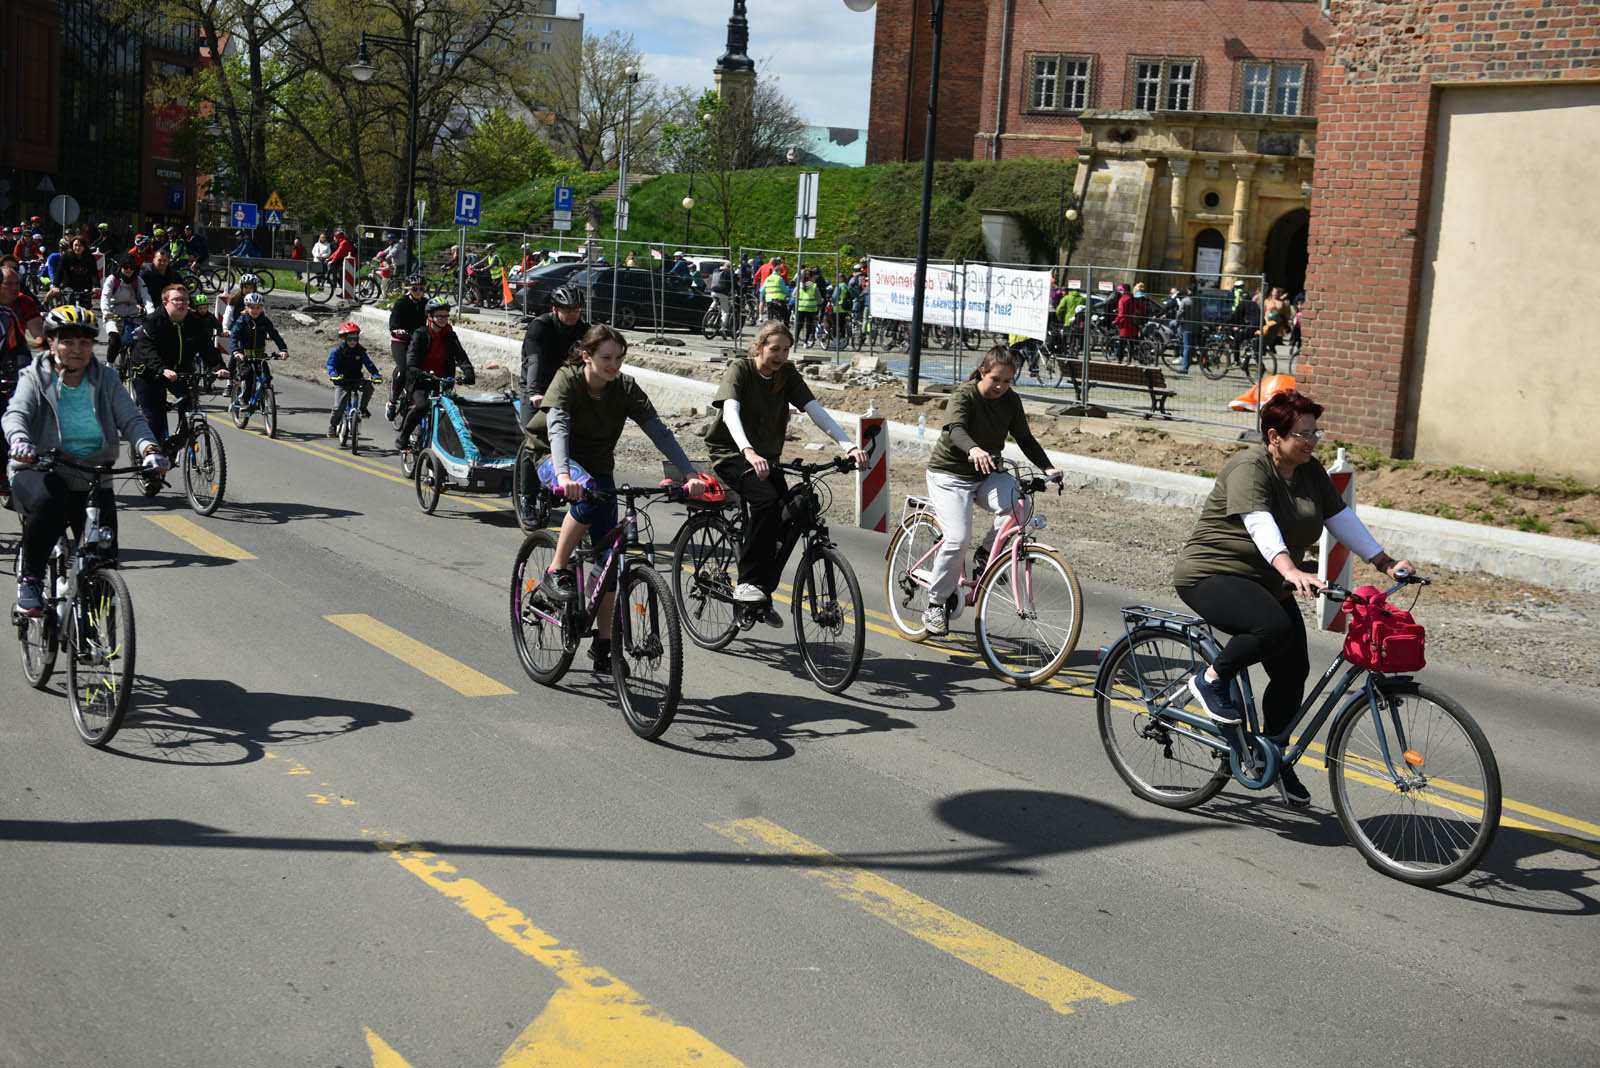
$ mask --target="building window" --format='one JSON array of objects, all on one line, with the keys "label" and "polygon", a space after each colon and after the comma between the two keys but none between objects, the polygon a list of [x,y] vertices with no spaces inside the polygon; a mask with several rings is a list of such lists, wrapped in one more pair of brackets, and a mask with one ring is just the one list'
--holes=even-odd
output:
[{"label": "building window", "polygon": [[1050,54],[1031,56],[1031,78],[1028,111],[1081,111],[1089,106],[1091,58],[1087,56]]},{"label": "building window", "polygon": [[1174,59],[1142,59],[1133,61],[1131,73],[1131,104],[1135,109],[1150,111],[1186,111],[1194,109],[1196,84],[1200,61],[1190,58]]},{"label": "building window", "polygon": [[1241,112],[1254,114],[1300,115],[1304,109],[1305,64],[1297,62],[1249,62],[1241,65],[1240,77],[1241,95]]},{"label": "building window", "polygon": [[542,33],[553,33],[553,24],[549,21],[545,21],[542,26]]},{"label": "building window", "polygon": [[551,51],[551,42],[540,42],[540,51],[543,53],[547,53]]}]

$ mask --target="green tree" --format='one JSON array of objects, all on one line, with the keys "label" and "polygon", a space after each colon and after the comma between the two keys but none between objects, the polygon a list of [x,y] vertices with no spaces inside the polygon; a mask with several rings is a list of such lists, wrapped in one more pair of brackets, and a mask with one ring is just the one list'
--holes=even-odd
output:
[{"label": "green tree", "polygon": [[[643,57],[630,34],[614,30],[601,37],[585,37],[582,50],[537,69],[525,80],[513,79],[506,85],[519,104],[546,124],[555,149],[571,157],[582,171],[616,169],[626,146],[630,170],[654,160],[665,112],[660,88],[654,77],[643,71]],[[627,69],[633,68],[637,80],[630,80]]]},{"label": "green tree", "polygon": [[502,108],[496,108],[479,119],[465,138],[445,149],[446,158],[462,186],[479,191],[488,199],[526,182],[556,173],[561,163],[542,139],[524,123]]}]

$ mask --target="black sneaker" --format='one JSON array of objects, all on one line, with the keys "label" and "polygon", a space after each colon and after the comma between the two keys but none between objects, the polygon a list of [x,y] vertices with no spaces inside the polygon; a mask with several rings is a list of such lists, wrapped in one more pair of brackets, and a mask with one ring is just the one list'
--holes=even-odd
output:
[{"label": "black sneaker", "polygon": [[540,584],[539,590],[550,600],[561,603],[568,603],[578,600],[579,593],[573,571],[569,568],[559,568],[547,572]]},{"label": "black sneaker", "polygon": [[[610,675],[612,670],[612,644],[610,639],[595,639],[591,645],[588,654],[590,659],[592,671],[597,674]],[[624,659],[621,664],[621,670],[624,677],[629,675],[628,665]]]},{"label": "black sneaker", "polygon": [[760,620],[769,627],[781,629],[784,625],[782,617],[771,603],[766,606]]},{"label": "black sneaker", "polygon": [[1282,799],[1285,803],[1293,807],[1302,807],[1310,804],[1311,798],[1308,790],[1299,779],[1292,766],[1284,765],[1280,769],[1277,785]]},{"label": "black sneaker", "polygon": [[1243,715],[1231,699],[1230,686],[1227,682],[1220,680],[1213,682],[1205,678],[1205,671],[1197,672],[1189,681],[1188,687],[1210,718],[1219,725],[1230,726],[1241,722]]}]

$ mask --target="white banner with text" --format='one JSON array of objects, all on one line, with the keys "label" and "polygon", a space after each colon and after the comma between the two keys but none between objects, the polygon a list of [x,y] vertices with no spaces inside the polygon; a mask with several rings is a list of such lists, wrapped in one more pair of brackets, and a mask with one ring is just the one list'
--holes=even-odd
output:
[{"label": "white banner with text", "polygon": [[[1048,270],[1032,271],[972,264],[958,266],[929,264],[926,273],[923,320],[928,325],[959,326],[980,331],[1042,339],[1046,336],[1050,312],[1051,274]],[[874,258],[870,264],[870,312],[874,317],[906,321],[912,318],[915,272],[915,263]]]}]

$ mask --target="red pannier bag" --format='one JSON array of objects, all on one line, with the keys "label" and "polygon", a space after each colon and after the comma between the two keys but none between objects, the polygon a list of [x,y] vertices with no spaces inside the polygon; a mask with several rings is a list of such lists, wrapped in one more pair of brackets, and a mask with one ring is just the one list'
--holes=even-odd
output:
[{"label": "red pannier bag", "polygon": [[1363,586],[1353,592],[1366,603],[1347,598],[1341,605],[1341,611],[1350,614],[1342,655],[1350,663],[1375,671],[1389,673],[1405,673],[1421,670],[1425,665],[1425,628],[1414,621],[1410,613],[1390,606],[1383,591],[1371,586]]}]

